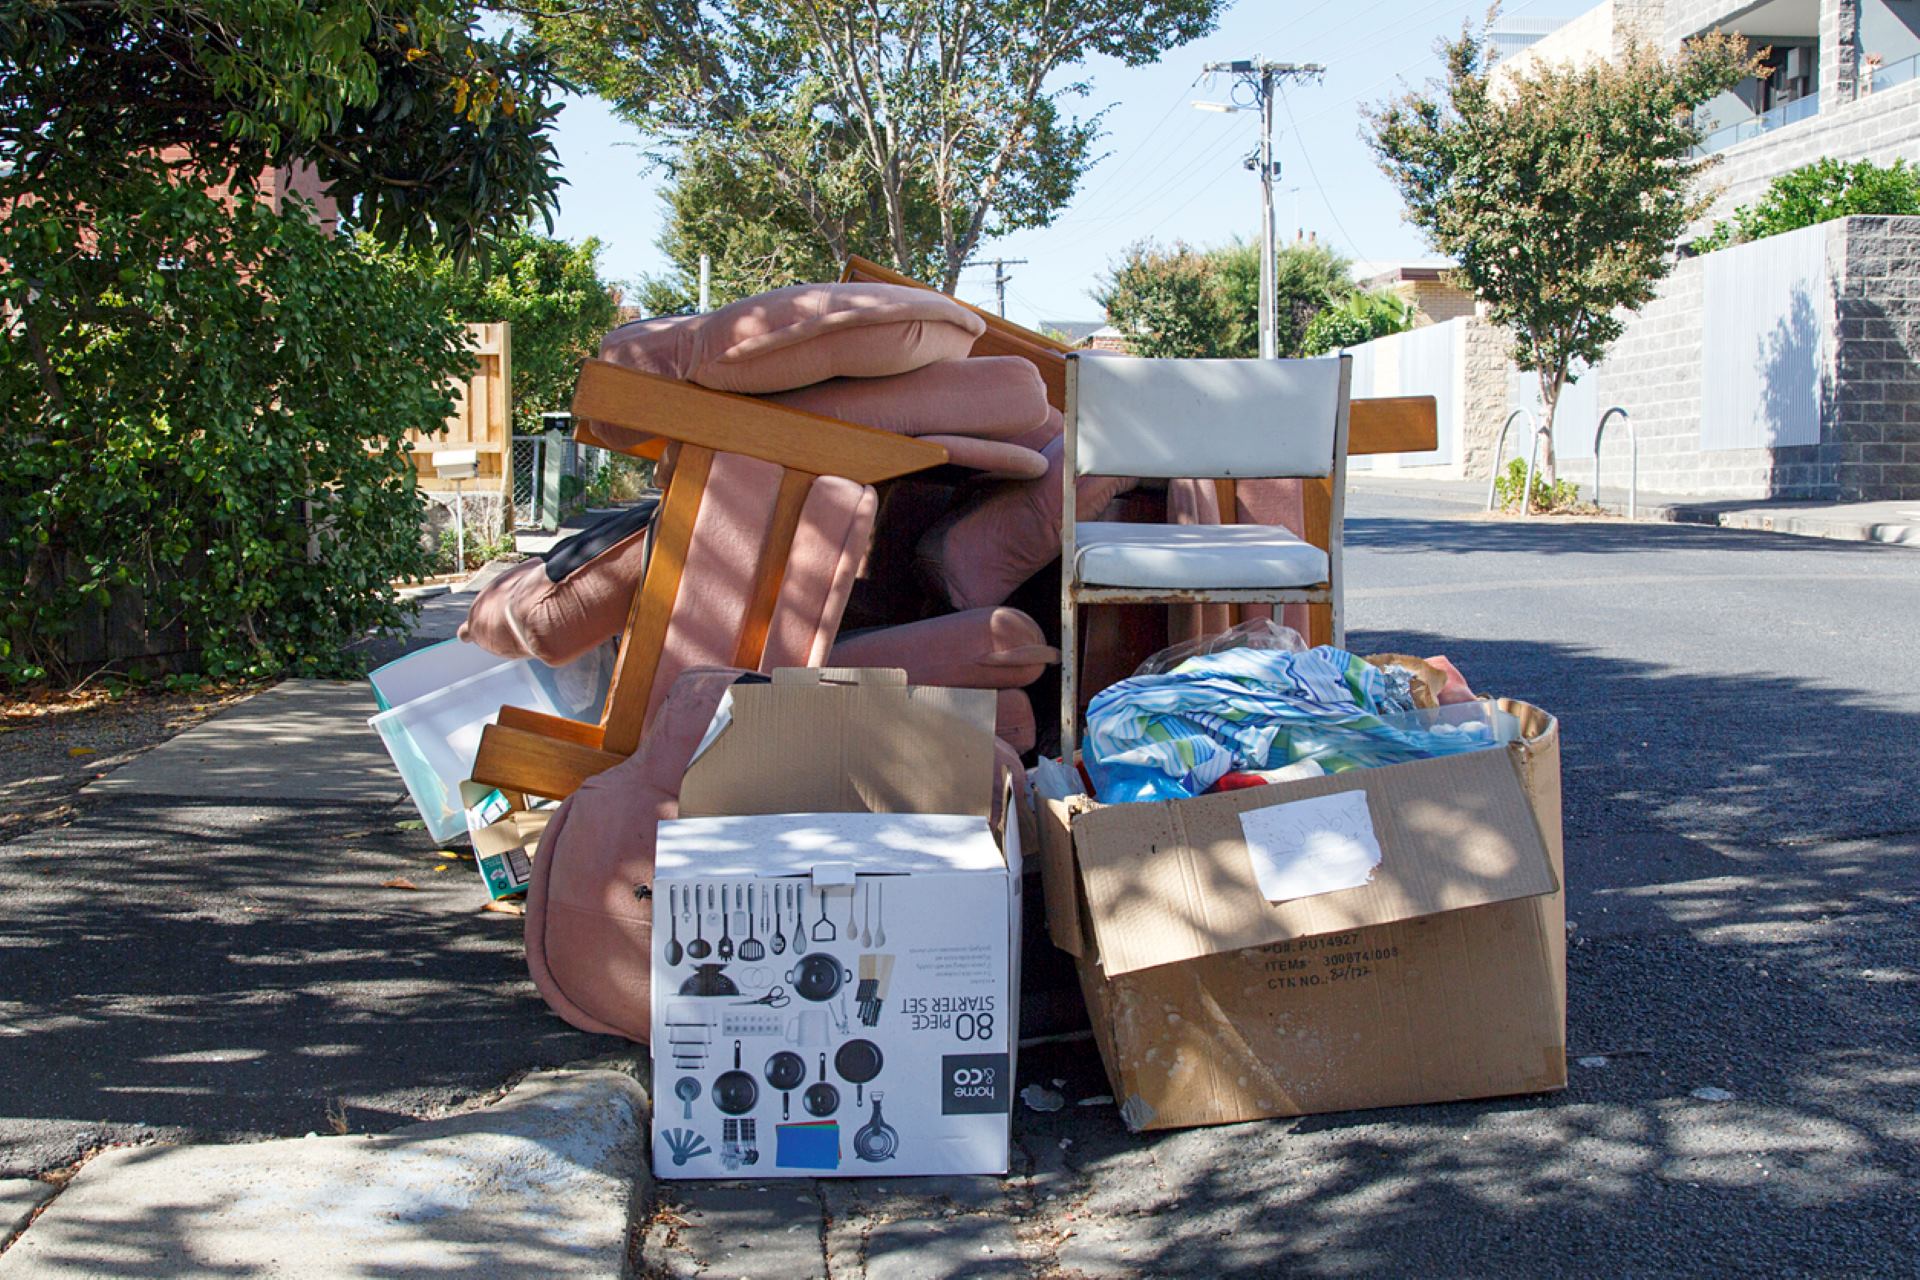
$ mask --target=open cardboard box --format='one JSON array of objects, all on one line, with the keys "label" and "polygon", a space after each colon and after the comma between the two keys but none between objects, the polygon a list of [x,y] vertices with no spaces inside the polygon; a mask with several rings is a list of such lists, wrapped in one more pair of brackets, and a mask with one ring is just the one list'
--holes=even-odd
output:
[{"label": "open cardboard box", "polygon": [[[661,1101],[654,1134],[655,1175],[668,1178],[856,1176],[1006,1172],[1017,1022],[1021,825],[1011,791],[994,803],[993,693],[908,686],[900,670],[784,670],[766,684],[735,684],[682,782],[678,819],[660,825],[654,881],[653,1058]],[[808,943],[721,965],[718,952],[669,964],[673,940],[693,941],[688,905],[717,897],[757,905],[743,936],[765,944],[769,903],[790,940],[799,921]],[[702,939],[712,946],[719,917],[707,915]]]},{"label": "open cardboard box", "polygon": [[[1130,1128],[1141,1130],[1554,1090],[1565,1086],[1565,943],[1558,730],[1554,717],[1528,704],[1502,700],[1497,707],[1517,719],[1517,736],[1503,747],[1167,803],[1101,805],[1085,796],[1040,801],[1040,852],[1050,936],[1074,957],[1112,1089]],[[1310,798],[1361,792],[1382,859],[1367,884],[1271,903],[1258,886],[1242,815]]]}]

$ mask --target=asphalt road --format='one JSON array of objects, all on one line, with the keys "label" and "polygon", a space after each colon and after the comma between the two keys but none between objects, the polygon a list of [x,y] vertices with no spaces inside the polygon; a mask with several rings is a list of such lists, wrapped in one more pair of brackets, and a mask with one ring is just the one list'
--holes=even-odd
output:
[{"label": "asphalt road", "polygon": [[[1018,1116],[1019,1176],[998,1180],[670,1188],[646,1245],[649,1268],[734,1275],[943,1274],[1222,1275],[1920,1274],[1920,807],[1920,551],[1680,526],[1482,522],[1465,509],[1359,492],[1349,504],[1350,646],[1450,655],[1480,690],[1534,700],[1561,717],[1568,844],[1570,1054],[1601,1057],[1560,1094],[1132,1137],[1102,1105]],[[350,1127],[377,1130],[480,1099],[519,1070],[611,1048],[547,1016],[524,977],[516,920],[476,914],[469,869],[437,874],[400,808],[174,806],[126,796],[94,803],[75,825],[0,845],[0,1175],[50,1169],[97,1142],[142,1136],[222,1139],[326,1129],[328,1105],[346,1104]],[[1024,1053],[1028,1080],[1064,1079],[1070,1101],[1108,1092],[1085,1042]],[[367,892],[395,872],[425,883],[421,894]]]},{"label": "asphalt road", "polygon": [[[1604,1056],[1557,1095],[1136,1137],[1076,1109],[1026,1119],[1023,1145],[1035,1163],[1031,1206],[1046,1226],[1071,1230],[1041,1261],[1090,1275],[1332,1273],[1451,1275],[1920,1274],[1920,710],[1920,555],[1906,549],[1667,525],[1483,522],[1462,508],[1359,492],[1348,507],[1350,647],[1451,656],[1479,690],[1532,700],[1562,718],[1569,920],[1569,1056]],[[1081,1054],[1027,1058],[1025,1074],[1068,1078],[1070,1095],[1107,1092]],[[1698,1088],[1727,1090],[1730,1102],[1693,1098]]]}]

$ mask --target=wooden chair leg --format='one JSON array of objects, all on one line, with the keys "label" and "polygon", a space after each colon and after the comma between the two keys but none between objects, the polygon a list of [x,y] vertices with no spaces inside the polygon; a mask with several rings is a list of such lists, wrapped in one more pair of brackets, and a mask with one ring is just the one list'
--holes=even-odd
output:
[{"label": "wooden chair leg", "polygon": [[683,446],[671,485],[664,499],[647,572],[634,601],[621,639],[602,723],[602,748],[619,756],[630,755],[640,743],[671,615],[679,592],[697,513],[702,502],[715,453],[711,449]]}]

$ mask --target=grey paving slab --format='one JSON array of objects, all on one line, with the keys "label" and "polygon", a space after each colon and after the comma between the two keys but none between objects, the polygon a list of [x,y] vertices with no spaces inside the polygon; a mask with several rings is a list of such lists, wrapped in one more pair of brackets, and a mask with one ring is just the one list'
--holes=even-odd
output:
[{"label": "grey paving slab", "polygon": [[824,1220],[821,1193],[813,1179],[755,1182],[658,1182],[651,1227],[641,1256],[642,1273],[655,1270],[677,1275],[714,1275],[745,1280],[791,1280],[828,1274],[822,1238]]},{"label": "grey paving slab", "polygon": [[375,803],[402,798],[405,789],[387,753],[367,721],[377,709],[370,687],[359,681],[286,680],[233,707],[87,786],[86,795],[136,794],[193,799],[358,803]]},{"label": "grey paving slab", "polygon": [[238,1146],[121,1149],[94,1158],[0,1261],[0,1277],[17,1280],[110,1276],[171,1277],[234,1275],[331,1280],[335,1277],[459,1275],[464,1277],[619,1276],[625,1272],[629,1222],[637,1190],[645,1196],[646,1096],[626,1075],[600,1070],[534,1077],[491,1108],[377,1137],[314,1137]]},{"label": "grey paving slab", "polygon": [[[575,1030],[550,1013],[532,985],[525,962],[522,919],[481,910],[487,898],[471,862],[442,856],[422,832],[396,828],[412,805],[252,805],[122,794],[100,800],[71,825],[31,832],[5,845],[0,876],[0,1176],[38,1176],[108,1142],[225,1141],[326,1132],[331,1108],[357,1133],[381,1132],[474,1104],[520,1074],[606,1053],[623,1043]],[[387,888],[399,878],[418,889]]]},{"label": "grey paving slab", "polygon": [[990,1215],[966,1215],[949,1218],[913,1218],[886,1220],[875,1223],[867,1233],[862,1272],[866,1280],[947,1280],[952,1277],[1016,1277],[1029,1275],[1015,1232],[1015,1224],[1006,1218]]},{"label": "grey paving slab", "polygon": [[0,1179],[0,1244],[26,1226],[34,1211],[59,1189],[53,1184],[31,1179]]}]

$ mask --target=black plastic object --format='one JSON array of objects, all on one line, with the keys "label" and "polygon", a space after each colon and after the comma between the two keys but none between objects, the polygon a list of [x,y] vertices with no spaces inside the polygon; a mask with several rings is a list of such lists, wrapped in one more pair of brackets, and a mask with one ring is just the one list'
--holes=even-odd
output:
[{"label": "black plastic object", "polygon": [[741,1069],[741,1041],[735,1040],[735,1068],[723,1073],[713,1082],[712,1095],[716,1108],[725,1114],[737,1116],[750,1112],[758,1101],[758,1083],[752,1075]]},{"label": "black plastic object", "polygon": [[703,963],[695,966],[694,972],[684,980],[679,989],[679,994],[684,996],[707,997],[732,996],[740,994],[737,986],[732,979],[725,974],[725,966],[717,963]]},{"label": "black plastic object", "polygon": [[787,973],[786,980],[803,999],[816,1002],[825,1002],[838,993],[844,982],[851,980],[853,974],[832,956],[821,952],[802,956],[794,968]]},{"label": "black plastic object", "polygon": [[856,1084],[856,1105],[863,1104],[863,1086],[877,1077],[885,1063],[882,1052],[874,1042],[864,1039],[854,1039],[846,1042],[837,1050],[834,1063],[836,1070],[844,1080]]},{"label": "black plastic object", "polygon": [[871,1119],[857,1131],[853,1140],[854,1154],[864,1162],[877,1163],[894,1158],[899,1148],[898,1132],[883,1119],[881,1108],[883,1093],[877,1091],[873,1099]]},{"label": "black plastic object", "polygon": [[555,545],[545,556],[545,572],[551,582],[560,582],[619,543],[650,527],[661,501],[658,496],[647,496],[630,507],[606,517]]}]

